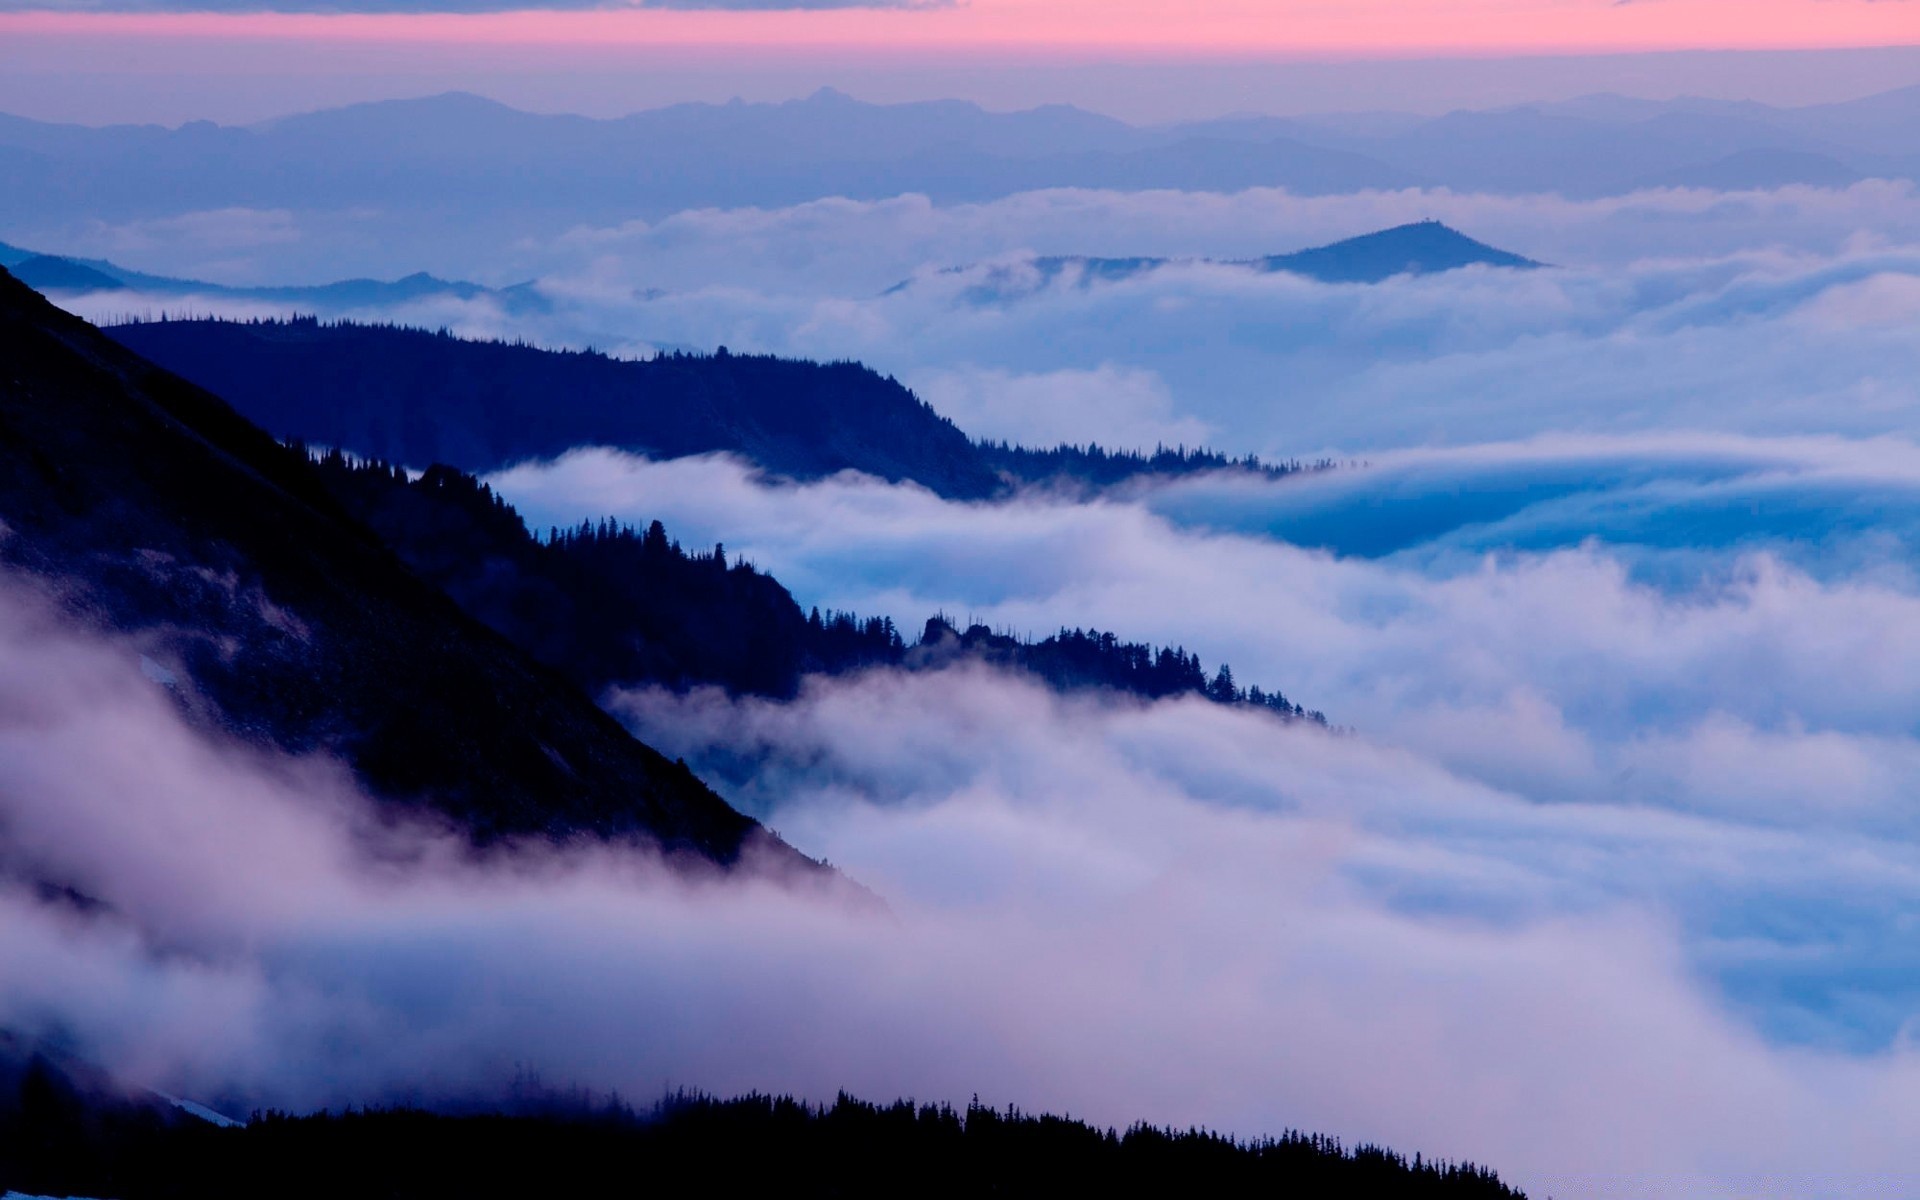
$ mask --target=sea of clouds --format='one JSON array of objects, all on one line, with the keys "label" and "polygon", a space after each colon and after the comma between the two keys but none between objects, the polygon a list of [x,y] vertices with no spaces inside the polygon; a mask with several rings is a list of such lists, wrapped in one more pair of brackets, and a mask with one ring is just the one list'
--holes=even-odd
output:
[{"label": "sea of clouds", "polygon": [[[1345,465],[1275,480],[1225,474],[1089,497],[1042,492],[976,505],[851,475],[795,486],[721,457],[663,463],[592,449],[493,478],[537,528],[612,514],[749,557],[811,604],[918,622],[936,610],[1039,636],[1066,624],[1181,645],[1333,718],[1337,733],[1207,704],[1055,696],[1025,680],[972,670],[818,681],[790,704],[642,690],[606,698],[633,729],[886,900],[885,911],[769,880],[679,881],[635,849],[522,850],[477,863],[434,829],[376,833],[339,770],[215,747],[182,727],[131,647],[51,633],[39,603],[12,591],[0,613],[0,818],[18,852],[110,904],[103,917],[14,893],[0,928],[0,1025],[59,1028],[111,1064],[170,1087],[312,1105],[372,1094],[484,1092],[516,1067],[642,1097],[668,1084],[1010,1101],[1121,1123],[1138,1117],[1254,1133],[1294,1125],[1488,1162],[1541,1196],[1879,1195],[1916,1162],[1920,739],[1920,445],[1920,198],[1905,184],[1835,191],[1660,192],[1595,203],[1411,193],[1337,198],[1049,193],[972,206],[829,201],[776,212],[694,213],[519,248],[553,306],[531,318],[483,301],[368,314],[638,353],[669,344],[861,358],[912,383],[971,433],[1046,441],[1186,442]],[[1036,252],[1232,257],[1274,252],[1431,214],[1555,267],[1534,273],[1474,270],[1358,288],[1187,263],[1117,283],[1058,282],[983,298],[977,286]]]},{"label": "sea of clouds", "polygon": [[[1920,198],[1909,183],[1866,182],[1838,192],[1807,188],[1735,194],[1665,190],[1594,202],[1413,192],[1308,199],[1268,190],[1235,194],[1043,192],[980,205],[934,206],[918,196],[883,202],[823,201],[790,209],[690,213],[614,229],[583,230],[524,249],[543,306],[533,312],[491,295],[333,313],[636,355],[677,347],[857,359],[907,382],[972,435],[1043,443],[1097,439],[1126,447],[1200,442],[1285,459],[1567,432],[1622,433],[1675,428],[1763,434],[1878,433],[1911,429],[1920,401]],[[1325,285],[1295,276],[1187,260],[1123,281],[1086,284],[1073,274],[982,299],[984,282],[1014,278],[1033,254],[1167,255],[1179,259],[1236,258],[1287,250],[1432,215],[1482,239],[1553,265],[1535,273],[1475,269],[1368,285]],[[90,319],[166,311],[256,315],[292,308],[244,300],[105,292],[68,301]]]}]

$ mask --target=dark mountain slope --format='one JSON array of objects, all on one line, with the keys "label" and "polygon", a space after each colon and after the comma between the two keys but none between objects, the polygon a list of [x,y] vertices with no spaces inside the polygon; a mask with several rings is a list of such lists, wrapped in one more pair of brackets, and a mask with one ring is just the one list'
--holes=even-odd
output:
[{"label": "dark mountain slope", "polygon": [[285,323],[168,321],[118,326],[109,331],[121,343],[221,395],[275,434],[408,464],[446,463],[479,472],[588,445],[614,446],[663,458],[729,450],[781,475],[811,479],[855,468],[891,480],[916,480],[950,497],[985,497],[1000,481],[978,458],[966,436],[902,386],[854,363],[822,364],[746,355],[668,355],[641,362],[494,342],[473,342],[421,331],[296,319]]},{"label": "dark mountain slope", "polygon": [[1220,703],[1258,705],[1290,718],[1326,722],[1277,693],[1238,686],[1225,666],[1211,678],[1185,649],[1123,642],[1110,633],[1066,629],[1036,642],[975,627],[961,631],[939,616],[927,622],[917,642],[909,644],[888,619],[803,611],[783,586],[747,563],[727,561],[723,550],[684,551],[656,521],[643,533],[605,521],[535,539],[511,507],[473,477],[440,465],[414,479],[386,464],[352,462],[333,450],[314,463],[334,499],[375,530],[416,572],[462,604],[467,610],[596,697],[612,687],[656,684],[678,689],[701,684],[784,699],[796,694],[805,675],[846,673],[877,665],[920,670],[969,660],[1034,675],[1059,691],[1099,688],[1149,699],[1196,694]]},{"label": "dark mountain slope", "polygon": [[726,863],[762,832],[682,768],[637,742],[561,677],[537,665],[406,570],[373,534],[334,503],[312,467],[213,396],[142,360],[0,273],[0,565],[38,578],[70,612],[98,626],[132,634],[174,679],[181,703],[194,717],[245,739],[295,753],[324,752],[344,759],[372,793],[391,801],[439,808],[483,838],[514,833],[640,835]]}]

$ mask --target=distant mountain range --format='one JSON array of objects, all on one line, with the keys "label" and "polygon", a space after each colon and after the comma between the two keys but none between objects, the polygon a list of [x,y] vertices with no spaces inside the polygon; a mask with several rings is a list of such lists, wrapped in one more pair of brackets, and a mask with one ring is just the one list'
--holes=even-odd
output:
[{"label": "distant mountain range", "polygon": [[811,863],[722,801],[687,769],[640,743],[577,688],[512,645],[406,569],[374,533],[334,501],[314,467],[212,395],[145,361],[0,271],[0,523],[0,563],[16,581],[34,580],[68,612],[99,629],[140,639],[154,686],[168,688],[187,717],[222,735],[296,754],[322,753],[348,764],[369,793],[399,807],[432,806],[484,840],[515,834],[638,836],[699,859],[730,864],[751,846],[797,866]]},{"label": "distant mountain range", "polygon": [[756,355],[670,353],[643,361],[466,339],[419,330],[298,318],[287,321],[164,320],[111,326],[107,333],[130,349],[216,393],[275,435],[407,465],[439,463],[482,474],[528,459],[549,459],[581,446],[607,446],[662,459],[727,451],[780,476],[805,480],[852,469],[893,482],[912,481],[951,499],[987,499],[1021,483],[1109,485],[1131,478],[1233,468],[1277,475],[1302,468],[1179,448],[1146,454],[1087,447],[1035,449],[974,441],[898,382],[851,361],[825,364]]},{"label": "distant mountain range", "polygon": [[[824,195],[871,197],[918,190],[943,200],[977,199],[1048,186],[1227,190],[1266,184],[1317,194],[1418,184],[1588,193],[1632,187],[1637,180],[1753,150],[1797,151],[1827,156],[1861,170],[1913,172],[1920,150],[1920,86],[1851,102],[1794,109],[1692,99],[1658,102],[1606,96],[1429,117],[1237,117],[1144,128],[1060,104],[999,114],[959,100],[872,105],[826,88],[805,99],[776,103],[681,104],[611,119],[528,113],[467,93],[357,104],[237,128],[197,121],[180,127],[63,125],[0,116],[0,145],[51,170],[46,180],[18,179],[29,190],[146,179],[178,205],[325,203],[341,198],[405,197],[422,179],[485,176],[506,203],[569,199],[583,213],[613,202],[624,215],[654,215],[707,204],[789,204]],[[132,193],[114,193],[106,204],[131,203]]]},{"label": "distant mountain range", "polygon": [[[1653,102],[1606,96],[1429,118],[1390,114],[1242,117],[1144,128],[1062,105],[1001,114],[956,101],[879,105],[827,91],[781,104],[683,104],[612,119],[526,113],[468,93],[360,104],[240,128],[213,125],[84,127],[0,116],[0,231],[45,246],[72,245],[83,230],[196,214],[285,214],[336,231],[307,267],[376,272],[393,264],[393,246],[408,246],[413,266],[493,260],[518,239],[708,207],[780,207],[832,196],[869,200],[920,192],[939,202],[982,201],[1045,187],[1230,191],[1267,185],[1313,195],[1414,187],[1594,197],[1654,186],[1742,188],[1920,176],[1920,86],[1843,104],[1790,109],[1689,99]],[[298,244],[274,252],[298,257]]]},{"label": "distant mountain range", "polygon": [[41,292],[67,294],[122,291],[149,297],[194,297],[257,301],[327,313],[376,310],[434,297],[468,300],[486,295],[505,311],[519,313],[546,311],[550,306],[531,283],[504,288],[490,288],[470,282],[441,279],[423,272],[395,280],[353,279],[317,285],[267,286],[234,286],[140,272],[103,259],[65,257],[33,251],[0,242],[0,265],[20,281]]},{"label": "distant mountain range", "polygon": [[[1533,269],[1542,264],[1473,239],[1437,221],[1429,220],[1353,237],[1332,244],[1250,260],[1184,260],[1155,257],[1044,256],[988,267],[989,278],[969,292],[969,299],[982,303],[1010,299],[1068,276],[1083,283],[1121,280],[1176,263],[1219,261],[1264,272],[1289,272],[1325,282],[1378,283],[1400,274],[1426,274],[1476,266]],[[138,272],[103,259],[65,258],[0,243],[0,265],[26,284],[48,294],[67,295],[125,292],[145,298],[207,298],[255,301],[324,316],[367,314],[438,296],[468,301],[485,296],[505,314],[528,315],[552,311],[552,303],[532,282],[498,290],[469,282],[444,280],[422,273],[391,281],[357,279],[320,285],[236,287]],[[888,290],[893,294],[913,287],[907,280]],[[953,267],[945,274],[979,269]]]},{"label": "distant mountain range", "polygon": [[[967,297],[975,303],[1001,303],[1066,280],[1080,285],[1121,281],[1173,265],[1216,265],[1246,268],[1265,273],[1291,273],[1323,282],[1373,284],[1398,276],[1438,273],[1475,266],[1528,270],[1544,265],[1478,241],[1431,219],[1300,251],[1250,260],[1182,260],[1154,257],[1109,258],[1080,256],[1045,256],[978,267],[951,267],[942,274],[981,273],[985,277],[968,289]],[[891,291],[910,289],[915,281],[905,281]]]}]

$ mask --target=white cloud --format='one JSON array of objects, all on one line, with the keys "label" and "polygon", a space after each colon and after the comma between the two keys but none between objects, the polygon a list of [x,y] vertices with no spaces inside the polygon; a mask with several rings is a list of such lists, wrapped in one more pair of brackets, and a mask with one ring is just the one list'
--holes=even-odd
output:
[{"label": "white cloud", "polygon": [[428,831],[402,831],[368,856],[362,813],[336,768],[218,748],[186,730],[129,645],[77,642],[10,598],[0,614],[0,806],[21,855],[113,906],[92,917],[0,891],[0,1022],[63,1033],[123,1072],[203,1096],[233,1086],[268,1102],[306,1104],[391,1094],[454,1095],[500,1085],[518,1066],[643,1098],[664,1084],[1008,1100],[1118,1123],[1139,1117],[1255,1132],[1296,1125],[1487,1162],[1543,1195],[1874,1195],[1915,1168],[1911,1120],[1920,1080],[1905,1048],[1860,1055],[1769,1047],[1698,983],[1684,930],[1647,882],[1687,865],[1715,886],[1875,887],[1879,896],[1910,896],[1920,880],[1901,848],[1674,815],[1650,820],[1603,805],[1545,804],[1493,790],[1401,750],[1192,701],[1146,707],[1062,698],[992,674],[878,675],[817,687],[793,705],[642,693],[625,710],[673,751],[755,748],[766,759],[756,787],[786,834],[830,854],[887,896],[888,913],[742,878],[725,885],[672,880],[643,854],[596,848],[508,852],[477,863]]},{"label": "white cloud", "polygon": [[1105,447],[1150,449],[1159,444],[1198,446],[1208,443],[1210,428],[1196,418],[1175,416],[1171,397],[1161,379],[1149,370],[1104,365],[1089,369],[1016,376],[1000,370],[972,368],[936,369],[906,380],[923,399],[974,437],[1006,440],[1034,447],[1096,440]]}]

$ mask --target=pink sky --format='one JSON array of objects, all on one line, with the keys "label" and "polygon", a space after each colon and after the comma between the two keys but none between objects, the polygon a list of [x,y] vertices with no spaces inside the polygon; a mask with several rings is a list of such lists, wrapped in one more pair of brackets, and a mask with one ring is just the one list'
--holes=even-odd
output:
[{"label": "pink sky", "polygon": [[1565,53],[1703,48],[1752,49],[1920,44],[1920,0],[1256,0],[969,0],[951,6],[915,10],[735,11],[613,10],[472,15],[424,14],[371,15],[0,12],[0,33],[211,38],[313,39],[403,43],[760,48],[777,51],[890,51],[1158,58],[1205,56],[1395,57],[1403,55]]}]

